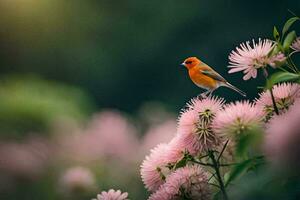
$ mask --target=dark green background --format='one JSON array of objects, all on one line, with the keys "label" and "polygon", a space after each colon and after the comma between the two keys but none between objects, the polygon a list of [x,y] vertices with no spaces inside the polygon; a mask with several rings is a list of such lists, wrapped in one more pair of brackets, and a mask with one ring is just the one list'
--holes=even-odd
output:
[{"label": "dark green background", "polygon": [[[134,112],[146,101],[162,101],[170,110],[178,111],[189,99],[202,91],[192,84],[188,77],[185,69],[179,65],[187,56],[198,56],[208,64],[212,66],[233,84],[246,91],[252,99],[257,93],[256,87],[263,84],[261,78],[245,82],[241,80],[242,73],[227,75],[228,56],[231,50],[244,41],[261,38],[271,38],[274,24],[281,28],[287,18],[293,16],[288,12],[288,8],[299,15],[300,11],[300,1],[295,0],[253,1],[221,0],[207,1],[191,0],[187,1],[161,0],[142,1],[138,0],[119,1],[103,0],[45,0],[41,1],[27,0],[0,0],[0,74],[4,75],[13,73],[24,74],[32,73],[38,74],[47,79],[55,80],[80,87],[92,96],[99,108],[113,107],[129,112]],[[215,93],[230,99],[241,98],[228,89],[224,88]]]}]

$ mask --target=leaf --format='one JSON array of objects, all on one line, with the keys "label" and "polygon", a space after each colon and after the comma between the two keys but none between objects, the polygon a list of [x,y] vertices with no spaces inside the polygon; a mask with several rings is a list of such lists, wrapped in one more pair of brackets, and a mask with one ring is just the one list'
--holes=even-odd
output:
[{"label": "leaf", "polygon": [[282,30],[282,37],[284,37],[285,33],[288,31],[292,24],[298,20],[299,20],[299,17],[293,17],[288,20],[286,22]]},{"label": "leaf", "polygon": [[296,36],[296,32],[294,31],[291,32],[286,36],[284,41],[283,43],[283,47],[285,51],[289,50],[291,43],[295,40]]},{"label": "leaf", "polygon": [[256,156],[256,157],[249,159],[245,160],[242,162],[237,164],[229,173],[230,174],[225,176],[227,177],[224,177],[224,182],[225,186],[227,186],[233,181],[240,177],[244,174],[248,172],[249,170],[257,168],[257,167],[265,162],[263,156]]},{"label": "leaf", "polygon": [[249,149],[249,147],[253,147],[255,149],[254,147],[258,145],[262,140],[262,132],[260,128],[258,127],[253,127],[249,130],[248,130],[241,134],[241,135],[238,139],[236,146],[236,155],[241,158],[246,157]]},{"label": "leaf", "polygon": [[280,38],[280,36],[278,31],[276,27],[277,26],[274,26],[273,31],[273,35],[274,39],[278,42]]},{"label": "leaf", "polygon": [[230,177],[230,172],[227,172],[225,173],[223,179],[224,177],[224,183],[227,183]]},{"label": "leaf", "polygon": [[291,81],[295,81],[299,82],[300,80],[300,74],[293,73],[287,72],[279,72],[274,74],[273,74],[269,80],[268,80],[266,88],[269,89],[271,89],[273,86],[274,85],[281,82]]},{"label": "leaf", "polygon": [[186,157],[184,157],[175,164],[173,169],[175,169],[175,170],[182,167],[186,166],[187,162],[187,161]]},{"label": "leaf", "polygon": [[239,177],[246,172],[249,167],[250,169],[251,163],[252,165],[252,161],[253,160],[249,159],[247,160],[246,160],[236,165],[231,171],[228,178],[227,178],[225,182],[225,186],[226,186],[231,182],[237,178]]}]

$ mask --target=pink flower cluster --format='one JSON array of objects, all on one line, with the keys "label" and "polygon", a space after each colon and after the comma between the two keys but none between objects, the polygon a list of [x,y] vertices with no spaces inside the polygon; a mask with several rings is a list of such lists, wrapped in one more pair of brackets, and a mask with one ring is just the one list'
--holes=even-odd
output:
[{"label": "pink flower cluster", "polygon": [[[296,100],[300,98],[300,85],[295,83],[280,83],[282,84],[275,85],[272,89],[275,101],[278,108],[281,113],[287,110],[295,101]],[[256,105],[263,109],[266,114],[270,115],[274,112],[273,107],[272,99],[271,96],[270,91],[266,91],[260,94],[258,99],[256,99]]]},{"label": "pink flower cluster", "polygon": [[133,125],[129,123],[127,119],[122,116],[119,112],[111,111],[105,111],[100,113],[93,116],[92,120],[88,124],[86,128],[77,132],[71,136],[69,134],[64,137],[60,136],[59,141],[59,151],[61,159],[79,163],[89,163],[101,160],[102,159],[116,159],[121,160],[125,162],[128,161],[128,155],[133,155],[138,147],[138,140],[136,134],[137,131]]},{"label": "pink flower cluster", "polygon": [[[141,166],[141,176],[146,188],[153,193],[149,199],[155,200],[158,199],[180,199],[180,197],[187,196],[192,199],[209,199],[211,193],[211,189],[207,179],[207,173],[205,169],[200,167],[189,162],[185,167],[176,167],[178,162],[182,161],[187,152],[190,156],[196,157],[207,154],[210,150],[221,149],[227,139],[231,139],[236,135],[242,134],[254,127],[262,125],[264,114],[261,108],[248,101],[226,104],[222,98],[212,97],[208,97],[204,99],[195,98],[190,101],[182,112],[178,120],[177,132],[173,139],[168,143],[164,143],[159,145],[153,149],[143,162]],[[233,149],[229,147],[224,154],[232,157]]]}]

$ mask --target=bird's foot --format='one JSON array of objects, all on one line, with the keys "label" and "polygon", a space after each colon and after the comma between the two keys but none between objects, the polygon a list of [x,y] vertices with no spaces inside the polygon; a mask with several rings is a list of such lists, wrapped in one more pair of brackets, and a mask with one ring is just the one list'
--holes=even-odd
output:
[{"label": "bird's foot", "polygon": [[199,99],[203,99],[207,98],[207,96],[209,92],[207,91],[205,92],[204,92],[200,94],[197,96]]}]

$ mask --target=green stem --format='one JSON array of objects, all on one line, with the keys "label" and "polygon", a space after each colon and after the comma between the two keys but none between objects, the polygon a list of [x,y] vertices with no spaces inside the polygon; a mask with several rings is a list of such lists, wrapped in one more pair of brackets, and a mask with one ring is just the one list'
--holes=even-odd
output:
[{"label": "green stem", "polygon": [[299,71],[297,67],[294,63],[290,56],[288,54],[288,57],[287,57],[290,64],[292,66],[296,73],[300,72]]},{"label": "green stem", "polygon": [[[271,97],[274,110],[277,115],[279,115],[279,111],[277,106],[276,103],[273,92],[272,88],[274,87],[272,87],[269,89]],[[264,70],[264,73],[263,73],[268,84],[268,73],[266,69],[267,68],[262,69]]]},{"label": "green stem", "polygon": [[285,72],[290,72],[282,67],[278,67],[279,69]]},{"label": "green stem", "polygon": [[220,154],[219,155],[217,159],[217,161],[218,163],[222,155],[228,144],[229,140],[227,140],[224,145],[222,149]]},{"label": "green stem", "polygon": [[239,164],[240,163],[228,163],[226,164],[219,164],[220,167],[224,167],[231,166]]},{"label": "green stem", "polygon": [[228,200],[228,196],[226,191],[224,183],[221,176],[220,170],[220,166],[218,162],[215,157],[213,152],[210,152],[209,155],[213,163],[213,168],[215,169],[216,177],[217,175],[217,180],[219,184],[220,189],[223,195],[223,198],[224,200]]},{"label": "green stem", "polygon": [[272,88],[273,88],[273,87],[269,89],[271,96],[272,102],[274,109],[275,113],[278,115],[279,115],[279,111],[277,106],[275,100]]},{"label": "green stem", "polygon": [[215,173],[213,173],[208,180],[208,183],[214,176],[215,178]]},{"label": "green stem", "polygon": [[191,162],[193,162],[197,164],[201,164],[200,165],[213,167],[213,164],[200,162],[201,161],[191,160]]}]

